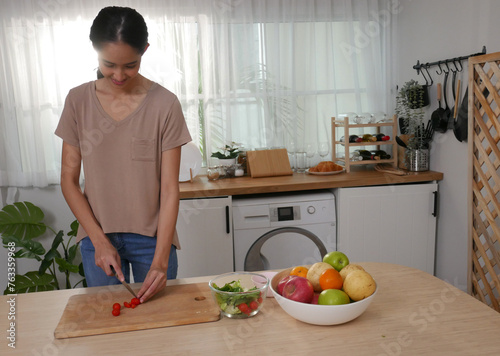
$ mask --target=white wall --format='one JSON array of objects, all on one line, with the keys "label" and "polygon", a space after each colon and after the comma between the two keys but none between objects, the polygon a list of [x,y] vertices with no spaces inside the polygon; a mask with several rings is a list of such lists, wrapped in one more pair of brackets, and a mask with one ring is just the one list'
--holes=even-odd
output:
[{"label": "white wall", "polygon": [[[500,52],[500,40],[497,17],[500,12],[500,2],[492,0],[402,0],[398,23],[399,27],[398,36],[398,84],[401,85],[409,79],[417,79],[422,83],[422,76],[418,77],[413,67],[419,59],[422,64],[480,52],[485,44],[488,53]],[[436,275],[461,288],[466,290],[467,276],[467,174],[467,143],[459,143],[451,130],[443,134],[436,132],[431,150],[431,169],[444,172],[444,180],[440,182],[440,202],[437,249]],[[436,84],[444,78],[436,74],[437,66],[430,71],[434,81],[430,94],[432,102],[428,110],[428,118],[437,107]],[[463,61],[464,71],[461,77],[463,95],[467,79],[467,61]],[[449,97],[453,98],[450,90]]]}]

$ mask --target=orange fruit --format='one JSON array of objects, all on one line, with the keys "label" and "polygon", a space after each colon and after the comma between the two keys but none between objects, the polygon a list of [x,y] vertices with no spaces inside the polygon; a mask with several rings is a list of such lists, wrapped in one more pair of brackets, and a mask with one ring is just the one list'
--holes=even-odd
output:
[{"label": "orange fruit", "polygon": [[322,290],[333,289],[341,289],[343,285],[343,281],[342,277],[338,271],[334,269],[327,269],[321,273],[319,280],[320,285]]},{"label": "orange fruit", "polygon": [[308,268],[301,266],[296,266],[291,270],[290,275],[292,275],[307,278],[307,276]]}]

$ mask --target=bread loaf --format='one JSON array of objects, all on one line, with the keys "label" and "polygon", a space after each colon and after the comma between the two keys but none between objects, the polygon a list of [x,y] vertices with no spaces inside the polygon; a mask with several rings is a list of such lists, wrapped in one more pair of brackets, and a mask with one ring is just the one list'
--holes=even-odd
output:
[{"label": "bread loaf", "polygon": [[340,171],[344,168],[342,166],[338,165],[331,161],[322,161],[317,165],[309,169],[310,172],[327,172]]}]

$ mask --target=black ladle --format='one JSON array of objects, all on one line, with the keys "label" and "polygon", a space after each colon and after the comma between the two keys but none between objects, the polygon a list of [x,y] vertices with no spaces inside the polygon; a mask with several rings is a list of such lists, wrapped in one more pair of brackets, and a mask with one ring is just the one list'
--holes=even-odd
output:
[{"label": "black ladle", "polygon": [[407,148],[407,146],[405,142],[398,136],[396,136],[396,141],[398,144],[399,145],[405,148]]}]

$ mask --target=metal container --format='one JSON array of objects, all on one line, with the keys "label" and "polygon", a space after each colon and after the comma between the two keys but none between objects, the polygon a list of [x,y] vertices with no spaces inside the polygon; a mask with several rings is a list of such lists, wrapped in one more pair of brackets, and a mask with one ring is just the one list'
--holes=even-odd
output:
[{"label": "metal container", "polygon": [[405,160],[406,168],[410,171],[416,172],[425,171],[429,170],[429,149],[405,149]]}]

